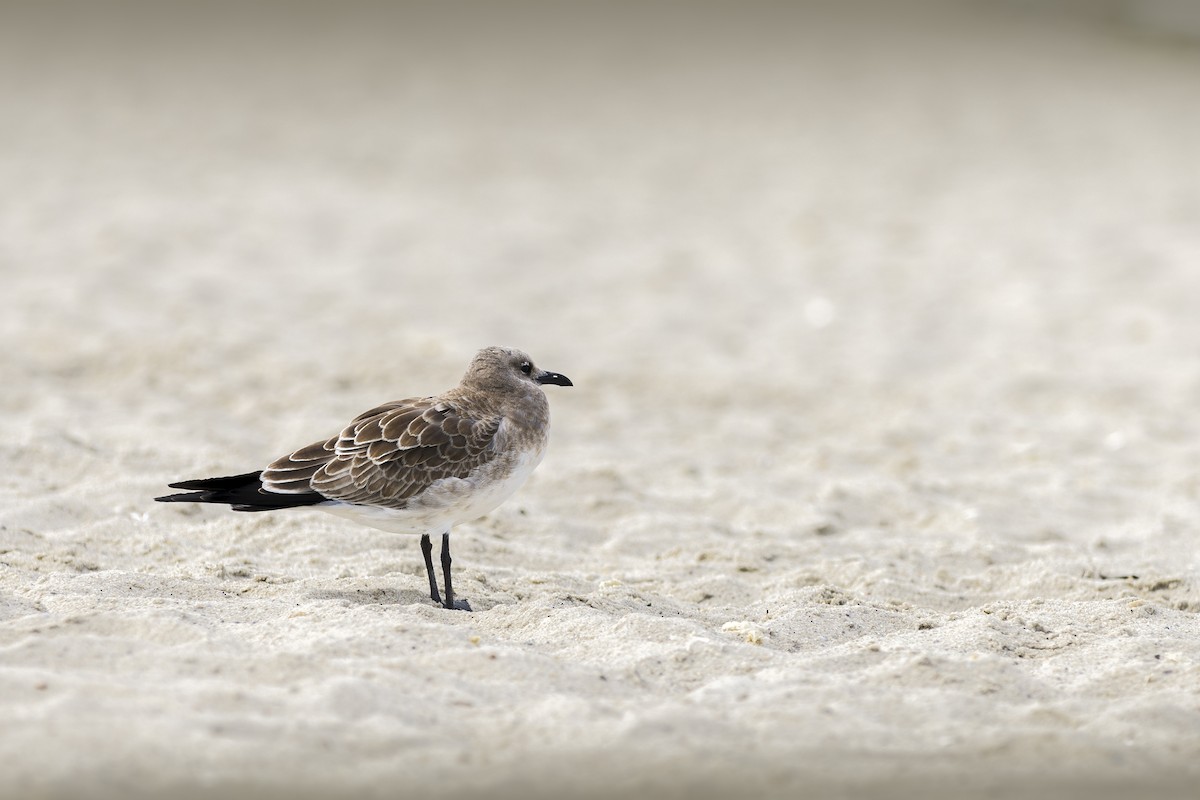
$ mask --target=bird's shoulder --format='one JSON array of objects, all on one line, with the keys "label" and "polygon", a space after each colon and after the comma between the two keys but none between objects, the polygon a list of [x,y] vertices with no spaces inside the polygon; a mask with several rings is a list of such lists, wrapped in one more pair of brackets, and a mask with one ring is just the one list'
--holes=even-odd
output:
[{"label": "bird's shoulder", "polygon": [[477,413],[452,400],[436,397],[421,397],[390,402],[359,415],[339,434],[335,446],[337,455],[364,455],[370,460],[377,463],[393,459],[396,451],[429,449],[438,451],[449,458],[469,457],[488,447],[499,430],[503,419],[499,414]]}]

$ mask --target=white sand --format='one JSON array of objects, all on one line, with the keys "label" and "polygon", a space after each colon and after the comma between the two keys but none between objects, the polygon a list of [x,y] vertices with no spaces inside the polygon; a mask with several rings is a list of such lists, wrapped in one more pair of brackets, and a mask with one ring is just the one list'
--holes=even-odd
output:
[{"label": "white sand", "polygon": [[[639,11],[277,9],[189,17],[86,12],[34,17],[6,8],[0,54],[0,796],[412,796],[761,796],[1192,796],[1200,770],[1200,46],[1100,19],[952,4],[815,14],[784,6]],[[418,544],[311,511],[255,515],[151,503],[169,480],[246,470],[332,431],[372,403],[449,387],[479,345],[521,345],[577,386],[550,392],[556,430],[549,457],[514,501],[455,534],[457,588],[476,612],[451,614],[429,603]]]}]

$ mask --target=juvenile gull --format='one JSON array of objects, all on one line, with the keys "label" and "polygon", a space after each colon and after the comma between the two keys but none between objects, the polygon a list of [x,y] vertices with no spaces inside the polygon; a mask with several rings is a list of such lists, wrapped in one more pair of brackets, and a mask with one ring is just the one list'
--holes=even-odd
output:
[{"label": "juvenile gull", "polygon": [[[478,351],[458,386],[440,395],[389,402],[359,415],[335,437],[306,446],[274,461],[266,469],[235,476],[183,481],[168,486],[193,491],[154,498],[162,502],[195,502],[228,504],[233,510],[256,512],[309,505],[388,532],[418,534],[429,580],[431,600],[455,609],[449,541],[451,527],[491,512],[520,487],[544,457],[549,435],[549,408],[542,384],[573,385],[566,376],[537,368],[526,353],[512,348],[491,347]],[[444,600],[439,594],[432,561],[431,534],[442,535],[441,560],[444,579]]]}]

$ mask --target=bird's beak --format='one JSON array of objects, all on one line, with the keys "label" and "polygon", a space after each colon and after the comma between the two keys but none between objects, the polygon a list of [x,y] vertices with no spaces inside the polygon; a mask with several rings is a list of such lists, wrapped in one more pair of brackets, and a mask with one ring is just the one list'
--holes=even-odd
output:
[{"label": "bird's beak", "polygon": [[564,375],[553,372],[545,371],[538,374],[536,379],[539,384],[552,384],[562,386],[573,386],[572,381]]}]

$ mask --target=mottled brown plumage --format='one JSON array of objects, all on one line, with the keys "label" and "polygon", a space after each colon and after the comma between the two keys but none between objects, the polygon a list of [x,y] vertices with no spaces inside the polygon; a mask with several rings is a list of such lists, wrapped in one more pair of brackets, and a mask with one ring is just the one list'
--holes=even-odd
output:
[{"label": "mottled brown plumage", "polygon": [[410,500],[430,488],[435,482],[447,478],[465,478],[496,455],[495,440],[504,416],[497,413],[477,419],[466,418],[451,403],[426,396],[389,403],[360,415],[337,437],[307,446],[272,463],[260,476],[265,490],[285,493],[317,491],[327,499],[397,509],[407,509]]}]

